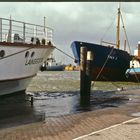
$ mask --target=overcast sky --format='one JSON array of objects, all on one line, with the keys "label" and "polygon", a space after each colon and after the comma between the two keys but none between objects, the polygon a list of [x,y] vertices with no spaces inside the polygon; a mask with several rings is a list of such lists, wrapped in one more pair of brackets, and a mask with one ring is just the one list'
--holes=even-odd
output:
[{"label": "overcast sky", "polygon": [[[100,43],[101,38],[106,41],[115,42],[116,34],[116,21],[115,21],[117,14],[118,2],[30,2],[8,2],[6,3],[1,1],[0,6],[0,17],[9,18],[11,14],[13,20],[21,20],[21,21],[43,25],[43,17],[46,16],[47,26],[54,28],[54,36],[53,41],[57,47],[61,49],[71,55],[73,55],[70,46],[72,41],[76,40],[89,42]],[[129,40],[132,51],[137,45],[138,41],[140,41],[140,2],[124,2],[120,4],[123,14],[125,25]],[[57,51],[55,51],[55,56],[56,54],[57,59],[62,60],[66,62],[71,62],[71,60],[64,55]]]}]

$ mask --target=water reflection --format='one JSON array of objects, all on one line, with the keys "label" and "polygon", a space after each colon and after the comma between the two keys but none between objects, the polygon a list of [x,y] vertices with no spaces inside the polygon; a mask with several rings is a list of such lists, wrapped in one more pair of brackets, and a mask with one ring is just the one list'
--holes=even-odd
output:
[{"label": "water reflection", "polygon": [[[79,77],[79,72],[39,72],[38,76],[34,77],[32,81],[27,90],[26,94],[13,94],[10,96],[0,97],[0,128],[8,127],[23,124],[39,121],[43,121],[50,117],[54,117],[87,111],[100,109],[108,107],[118,107],[124,104],[134,102],[134,95],[130,95],[122,93],[116,93],[116,87],[112,83],[106,82],[97,82],[92,88],[90,104],[89,108],[84,108],[80,106]],[[126,89],[139,87],[140,86],[132,83],[115,83],[121,87],[123,86]],[[135,102],[140,102],[138,95],[135,96]],[[30,100],[32,95],[34,101],[32,106]],[[130,102],[129,98],[133,98]]]},{"label": "water reflection", "polygon": [[130,99],[124,94],[116,94],[116,91],[105,92],[99,91],[92,91],[91,95],[90,106],[85,108],[84,106],[84,108],[80,106],[80,96],[79,91],[74,91],[76,92],[71,91],[73,92],[65,92],[61,93],[57,92],[51,93],[44,92],[34,93],[28,93],[28,95],[32,95],[34,98],[34,108],[37,113],[44,112],[45,114],[45,118],[71,114],[74,113],[99,109],[107,107],[117,107],[125,103]]},{"label": "water reflection", "polygon": [[44,112],[46,118],[50,117],[54,117],[64,115],[70,114],[74,112],[75,112],[75,107],[79,102],[79,93],[77,92],[68,92],[58,93],[60,92],[53,93],[41,92],[39,93],[26,93],[29,95],[31,94],[33,96],[34,100],[34,109],[35,109],[37,113]]},{"label": "water reflection", "polygon": [[13,94],[9,96],[4,96],[0,97],[0,128],[3,128],[12,126],[16,126],[22,124],[30,123],[35,121],[39,121],[43,119],[43,113],[38,115],[36,115],[34,107],[32,107],[30,101],[29,102],[29,97],[24,93],[19,93],[17,94]]},{"label": "water reflection", "polygon": [[[105,92],[101,91],[92,91],[91,93],[91,97],[90,106],[87,108],[82,108],[80,105],[80,96],[79,91],[67,91],[63,92],[35,92],[28,92],[25,94],[18,94],[6,97],[1,97],[0,100],[0,128],[13,126],[39,121],[46,121],[44,120],[50,117],[54,117],[76,113],[82,112],[85,111],[101,109],[107,107],[118,107],[123,104],[127,103],[129,100],[129,98],[127,94],[116,93],[116,91]],[[33,105],[31,105],[30,98],[31,100],[31,96],[32,96],[34,100]]]}]

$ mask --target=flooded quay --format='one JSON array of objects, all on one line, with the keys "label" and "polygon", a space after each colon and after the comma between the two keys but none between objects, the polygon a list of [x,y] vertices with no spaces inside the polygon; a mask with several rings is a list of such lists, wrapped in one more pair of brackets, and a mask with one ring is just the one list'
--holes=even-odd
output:
[{"label": "flooded quay", "polygon": [[[95,82],[91,89],[91,103],[90,107],[86,110],[80,107],[80,73],[77,71],[68,71],[52,72],[46,71],[44,72],[39,72],[36,77],[33,78],[30,84],[27,89],[25,94],[17,94],[9,96],[5,96],[0,98],[0,129],[9,127],[16,126],[23,124],[27,124],[33,122],[42,122],[46,120],[46,119],[58,117],[92,110],[92,111],[110,107],[114,107],[116,108],[126,104],[130,103],[133,95],[133,102],[140,103],[140,94],[125,94],[126,90],[136,89],[140,88],[140,86],[138,83],[126,82]],[[124,91],[118,91],[118,88],[122,88],[123,86]],[[30,101],[31,97],[33,97],[33,106]]]}]

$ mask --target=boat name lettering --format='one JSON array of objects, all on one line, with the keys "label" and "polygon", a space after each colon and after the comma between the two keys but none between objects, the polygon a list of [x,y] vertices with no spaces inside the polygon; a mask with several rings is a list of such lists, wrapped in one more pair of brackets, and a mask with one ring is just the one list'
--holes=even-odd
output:
[{"label": "boat name lettering", "polygon": [[27,59],[25,63],[25,65],[29,65],[41,63],[43,60],[43,58],[37,58],[33,59],[28,59],[30,60]]},{"label": "boat name lettering", "polygon": [[117,57],[108,55],[108,58],[113,60],[117,60],[118,58]]}]

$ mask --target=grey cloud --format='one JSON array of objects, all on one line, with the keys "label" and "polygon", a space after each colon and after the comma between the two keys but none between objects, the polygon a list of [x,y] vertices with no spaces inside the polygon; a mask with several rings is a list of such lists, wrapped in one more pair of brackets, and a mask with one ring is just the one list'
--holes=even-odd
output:
[{"label": "grey cloud", "polygon": [[[0,6],[1,11],[0,16],[8,18],[12,15],[15,20],[21,20],[27,22],[31,22],[39,24],[43,24],[43,17],[46,16],[47,21],[47,25],[52,27],[54,30],[54,41],[56,45],[61,49],[72,55],[71,48],[70,50],[70,45],[72,41],[77,40],[92,42],[99,43],[101,38],[104,34],[106,30],[115,18],[117,14],[118,2],[111,2],[113,3],[107,2],[73,2],[75,3],[69,2],[45,2],[36,3],[38,2],[30,3],[23,2],[21,3],[16,2],[14,3],[1,3]],[[139,17],[140,13],[140,3],[134,2],[129,3],[124,1],[121,5],[123,11],[124,19],[129,39],[130,39],[131,46],[135,47],[140,39],[140,27],[139,29],[140,21]],[[114,28],[111,28],[105,37],[105,39],[109,39],[112,43],[115,39],[116,33],[116,24],[114,21]],[[60,53],[59,57],[62,55]]]}]

